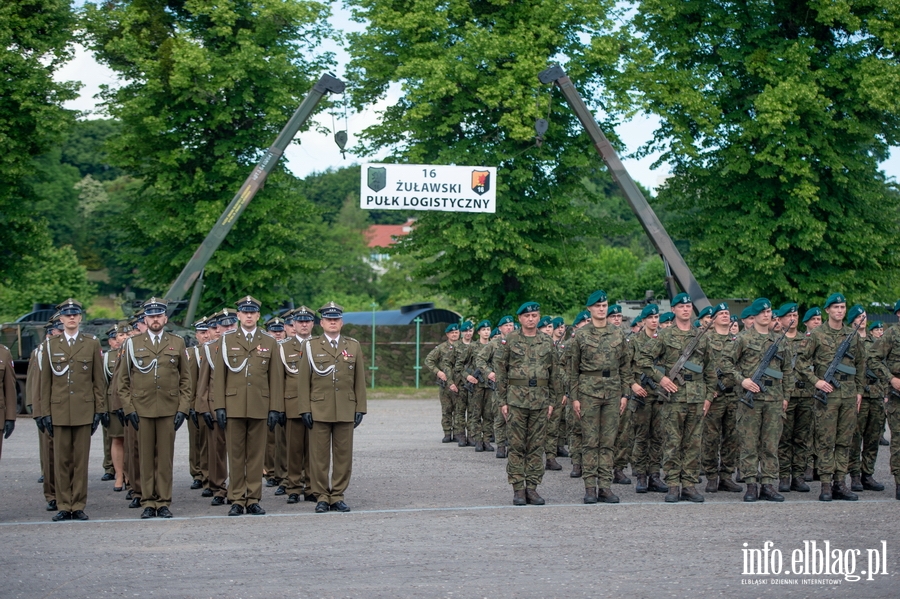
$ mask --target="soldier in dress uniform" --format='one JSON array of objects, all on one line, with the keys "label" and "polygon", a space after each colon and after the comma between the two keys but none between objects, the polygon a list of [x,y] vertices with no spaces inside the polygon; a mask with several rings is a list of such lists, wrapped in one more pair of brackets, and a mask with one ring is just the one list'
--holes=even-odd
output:
[{"label": "soldier in dress uniform", "polygon": [[[124,419],[124,413],[122,401],[117,392],[118,386],[117,380],[120,372],[120,367],[114,374],[113,380],[116,391],[113,396],[116,403],[115,407],[123,416],[123,425],[125,429],[124,441],[125,463],[126,476],[131,487],[125,497],[130,501],[128,508],[136,509],[141,507],[142,490],[140,470],[140,464],[138,434],[127,419]],[[129,336],[136,337],[146,332],[148,328],[144,318],[143,306],[134,313],[130,322],[132,329]],[[120,358],[118,365],[123,364]]]},{"label": "soldier in dress uniform", "polygon": [[209,461],[208,456],[208,429],[205,424],[201,425],[199,415],[196,409],[196,400],[200,366],[204,358],[201,348],[210,338],[209,325],[206,318],[202,318],[193,324],[196,336],[197,344],[186,350],[192,390],[193,390],[189,414],[190,422],[188,426],[189,436],[189,470],[192,477],[191,490],[198,490],[208,488]]},{"label": "soldier in dress uniform", "polygon": [[[54,456],[53,447],[53,440],[44,427],[42,418],[40,384],[43,352],[47,343],[41,343],[32,351],[29,362],[26,379],[26,405],[30,406],[33,418],[39,431],[39,453],[42,473],[40,481],[43,486],[43,493],[47,502],[46,511],[57,511],[57,505],[55,491],[55,473],[53,465]],[[45,341],[56,335],[62,334],[63,326],[55,314],[44,327],[45,331]]]},{"label": "soldier in dress uniform", "polygon": [[[344,499],[351,475],[353,440],[354,429],[360,425],[367,410],[366,393],[365,364],[361,347],[358,341],[341,334],[343,308],[332,301],[318,309],[324,334],[303,344],[304,357],[300,360],[299,383],[299,400],[301,417],[309,432],[309,465],[311,490],[317,501],[315,513],[324,513],[328,511],[350,512]],[[329,483],[329,468],[332,474]]]},{"label": "soldier in dress uniform", "polygon": [[127,341],[122,357],[123,362],[117,382],[117,390],[127,420],[137,433],[140,465],[142,518],[172,518],[170,508],[172,497],[175,434],[188,417],[193,393],[185,345],[182,337],[165,331],[167,301],[153,297],[143,304],[145,322],[149,328],[146,332]]},{"label": "soldier in dress uniform", "polygon": [[[264,465],[266,476],[266,487],[276,486],[274,496],[280,496],[286,494],[286,487],[285,480],[287,475],[285,430],[284,423],[280,423],[274,429],[267,432],[266,455]],[[266,331],[279,342],[286,340],[285,319],[276,316],[269,319],[265,324]]]},{"label": "soldier in dress uniform", "polygon": [[54,439],[54,460],[56,497],[59,511],[51,520],[56,521],[89,519],[84,510],[87,498],[87,478],[91,436],[101,424],[108,425],[108,414],[106,404],[106,380],[103,372],[102,353],[99,341],[92,335],[82,334],[79,329],[82,318],[82,305],[73,299],[68,299],[57,307],[64,326],[64,333],[46,341],[42,359],[40,384],[42,420],[45,428]]},{"label": "soldier in dress uniform", "polygon": [[18,409],[14,366],[11,353],[5,345],[0,344],[0,414],[4,414],[4,428],[2,438],[0,441],[0,453],[2,453],[2,439],[8,439],[14,430]]},{"label": "soldier in dress uniform", "polygon": [[285,427],[287,466],[285,485],[288,496],[287,503],[292,504],[298,503],[302,494],[305,501],[315,501],[315,497],[309,487],[309,454],[308,431],[301,418],[299,376],[301,359],[306,359],[303,348],[305,342],[313,338],[311,334],[315,318],[313,312],[305,306],[299,306],[286,317],[293,322],[294,335],[281,342],[279,352],[284,366],[285,376],[284,388],[286,423]]},{"label": "soldier in dress uniform", "polygon": [[257,324],[260,314],[261,303],[249,295],[236,303],[240,329],[224,334],[220,341],[220,351],[214,356],[213,383],[210,395],[217,422],[225,432],[229,471],[228,499],[233,504],[228,516],[238,516],[243,514],[260,515],[266,512],[258,503],[261,498],[266,439],[266,425],[272,431],[281,421],[284,410],[283,386],[284,382],[283,364],[277,354],[278,344],[274,338],[260,330]]},{"label": "soldier in dress uniform", "polygon": [[[102,465],[104,472],[100,480],[105,482],[116,480],[116,470],[112,455],[112,440],[109,434],[109,428],[102,428],[104,458]],[[106,331],[107,339],[110,350],[104,353],[104,369],[107,374],[107,407],[109,407],[109,384],[115,355],[118,349],[118,345],[116,342],[116,331],[117,327],[114,326]],[[111,418],[110,424],[115,426],[115,419]],[[112,359],[109,354],[113,355]]]},{"label": "soldier in dress uniform", "polygon": [[110,423],[108,427],[104,429],[104,436],[109,439],[110,458],[113,465],[114,479],[114,491],[121,492],[125,485],[125,474],[124,427],[123,422],[119,419],[113,406],[118,407],[114,377],[123,345],[128,338],[127,332],[123,329],[128,325],[123,323],[115,325],[108,332],[110,350],[105,353],[103,358],[104,370],[107,381],[107,405]]},{"label": "soldier in dress uniform", "polygon": [[454,323],[444,328],[448,339],[436,347],[426,356],[424,364],[437,377],[440,388],[440,398],[442,415],[441,424],[444,434],[442,443],[449,443],[455,439],[459,446],[465,446],[466,442],[464,433],[461,434],[458,415],[455,411],[458,389],[454,381],[452,380],[455,356],[455,349],[460,333],[458,324]]}]

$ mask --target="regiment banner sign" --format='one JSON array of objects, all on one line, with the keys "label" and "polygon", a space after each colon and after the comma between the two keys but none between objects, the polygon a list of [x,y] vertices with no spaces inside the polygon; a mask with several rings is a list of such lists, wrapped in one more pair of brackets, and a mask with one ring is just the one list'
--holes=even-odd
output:
[{"label": "regiment banner sign", "polygon": [[496,167],[366,163],[361,168],[361,182],[360,205],[362,209],[391,210],[417,210],[496,213]]}]

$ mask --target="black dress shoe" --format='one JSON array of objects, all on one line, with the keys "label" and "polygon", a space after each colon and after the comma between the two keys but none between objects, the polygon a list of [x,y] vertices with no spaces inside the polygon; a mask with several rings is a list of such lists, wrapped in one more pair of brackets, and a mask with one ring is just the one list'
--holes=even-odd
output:
[{"label": "black dress shoe", "polygon": [[349,507],[344,501],[340,500],[338,502],[332,503],[330,507],[331,511],[347,512],[351,511]]},{"label": "black dress shoe", "polygon": [[288,497],[287,502],[289,504],[295,504],[299,502],[299,494],[295,493],[291,493]]},{"label": "black dress shoe", "polygon": [[213,492],[210,488],[206,488],[202,491],[201,496],[204,497],[211,497],[213,496]]},{"label": "black dress shoe", "polygon": [[38,478],[37,482],[39,483],[43,483],[44,481],[44,476],[42,475]]},{"label": "black dress shoe", "polygon": [[322,501],[318,502],[315,508],[315,513],[325,513],[329,511],[329,505],[327,502]]},{"label": "black dress shoe", "polygon": [[226,501],[224,497],[217,496],[212,498],[211,503],[212,506],[224,506]]},{"label": "black dress shoe", "polygon": [[266,479],[266,487],[273,487],[277,484],[274,478],[270,478]]},{"label": "black dress shoe", "polygon": [[128,507],[133,509],[140,508],[141,506],[141,499],[135,496],[129,504]]},{"label": "black dress shoe", "polygon": [[279,485],[276,489],[274,493],[275,496],[281,496],[286,494],[286,489],[284,485]]},{"label": "black dress shoe", "polygon": [[129,489],[127,493],[126,494],[126,500],[132,500],[133,498],[134,493],[133,489]]},{"label": "black dress shoe", "polygon": [[198,490],[202,488],[203,484],[201,480],[195,479],[192,483],[190,487],[191,490]]},{"label": "black dress shoe", "polygon": [[118,487],[114,486],[113,490],[115,491],[113,492],[122,492],[124,489],[124,487]]},{"label": "black dress shoe", "polygon": [[164,518],[168,519],[173,517],[173,514],[167,506],[163,506],[158,509],[155,515],[160,518]]},{"label": "black dress shoe", "polygon": [[254,515],[263,515],[267,512],[257,503],[256,504],[252,504],[248,506],[246,510],[247,514]]},{"label": "black dress shoe", "polygon": [[115,475],[113,474],[108,473],[104,473],[100,480],[105,482],[108,481],[115,480]]},{"label": "black dress shoe", "polygon": [[317,502],[317,499],[315,495],[311,492],[307,491],[304,495],[304,501],[309,502]]},{"label": "black dress shoe", "polygon": [[55,522],[61,521],[71,520],[71,512],[65,511],[59,511],[55,516],[50,519]]},{"label": "black dress shoe", "polygon": [[47,503],[46,511],[56,511],[58,510],[57,506],[57,502],[55,499],[51,500]]},{"label": "black dress shoe", "polygon": [[86,521],[90,519],[84,511],[80,510],[76,510],[71,513],[71,519],[74,520]]},{"label": "black dress shoe", "polygon": [[156,509],[152,507],[148,507],[143,510],[141,515],[141,519],[148,519],[156,517],[157,515]]},{"label": "black dress shoe", "polygon": [[234,504],[231,508],[227,515],[230,516],[239,516],[244,514],[244,507],[238,504]]}]

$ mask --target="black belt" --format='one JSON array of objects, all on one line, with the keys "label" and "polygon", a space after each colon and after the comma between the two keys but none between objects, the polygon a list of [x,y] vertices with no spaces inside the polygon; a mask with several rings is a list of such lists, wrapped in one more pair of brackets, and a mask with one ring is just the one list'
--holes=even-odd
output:
[{"label": "black belt", "polygon": [[693,375],[691,374],[683,374],[682,377],[684,381],[693,381]]},{"label": "black belt", "polygon": [[797,381],[796,383],[795,381],[795,386],[797,389],[801,389],[805,388],[806,384],[806,382],[804,381]]},{"label": "black belt", "polygon": [[611,376],[611,370],[605,370],[601,371],[583,371],[578,374],[588,376],[594,376],[608,378]]},{"label": "black belt", "polygon": [[768,379],[767,379],[763,381],[763,386],[767,387],[771,387],[773,385],[773,381]]},{"label": "black belt", "polygon": [[549,387],[549,379],[514,379],[510,378],[507,383],[511,386],[541,387]]},{"label": "black belt", "polygon": [[842,374],[837,377],[837,380],[841,381],[845,381],[849,380],[850,376],[848,375]]},{"label": "black belt", "polygon": [[734,392],[734,387],[732,386],[728,387],[726,387],[723,392],[723,393],[730,394]]}]

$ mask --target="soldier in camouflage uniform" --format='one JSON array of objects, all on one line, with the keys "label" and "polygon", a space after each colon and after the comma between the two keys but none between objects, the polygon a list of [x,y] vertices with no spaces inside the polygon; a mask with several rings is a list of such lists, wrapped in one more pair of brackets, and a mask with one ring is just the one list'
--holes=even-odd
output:
[{"label": "soldier in camouflage uniform", "polygon": [[[886,383],[885,388],[887,395],[885,402],[886,416],[891,433],[890,444],[890,469],[895,481],[895,498],[900,501],[900,325],[894,324],[875,342],[872,351],[873,360],[869,361],[872,367]],[[900,312],[900,299],[894,305],[894,313]]]},{"label": "soldier in camouflage uniform", "polygon": [[[821,487],[819,501],[830,501],[834,498],[853,501],[859,498],[847,487],[845,478],[849,468],[849,453],[856,422],[857,409],[862,399],[862,391],[865,386],[866,350],[861,339],[843,322],[846,311],[846,300],[840,293],[834,293],[825,301],[825,310],[828,315],[828,322],[814,330],[809,338],[809,342],[798,358],[796,370],[798,376],[805,379],[808,384],[827,394],[827,404],[814,398],[814,409],[816,413],[816,449]],[[836,389],[821,378],[834,358],[838,347],[849,335],[852,344],[834,376],[841,384]]]},{"label": "soldier in camouflage uniform", "polygon": [[491,390],[487,379],[475,363],[477,354],[489,344],[489,338],[491,330],[491,322],[483,319],[475,328],[478,335],[478,340],[458,347],[456,369],[460,374],[462,380],[463,390],[468,396],[467,410],[469,415],[467,426],[469,442],[475,445],[475,452],[494,451],[489,441],[493,429],[493,419]]},{"label": "soldier in camouflage uniform", "polygon": [[[885,423],[884,398],[888,393],[874,369],[866,368],[866,385],[863,391],[863,398],[857,414],[857,427],[852,439],[850,448],[849,471],[851,482],[851,491],[858,492],[867,491],[884,491],[884,485],[876,480],[873,475],[881,436]],[[849,312],[847,319],[851,327],[861,322],[858,332],[863,341],[868,356],[873,355],[873,347],[874,337],[866,332],[866,313],[861,305],[855,305]]]},{"label": "soldier in camouflage uniform", "polygon": [[[810,399],[811,413],[811,426],[807,437],[809,445],[809,453],[806,470],[803,477],[805,482],[810,482],[814,480],[819,480],[817,469],[817,465],[815,441],[815,434],[817,410],[815,410],[815,402]],[[822,324],[822,310],[818,307],[812,307],[804,315],[802,322],[805,327],[805,335],[808,339],[813,330]],[[815,390],[808,383],[805,387],[811,398]],[[802,377],[797,376],[795,381],[801,381]]]},{"label": "soldier in camouflage uniform", "polygon": [[672,326],[674,321],[674,313],[670,311],[660,314],[659,323],[659,330],[663,330]]},{"label": "soldier in camouflage uniform", "polygon": [[778,491],[782,493],[791,491],[806,492],[810,490],[804,479],[804,475],[811,446],[812,412],[812,394],[805,381],[801,380],[795,373],[798,356],[808,343],[808,336],[798,333],[797,327],[799,316],[797,303],[788,303],[781,306],[776,314],[783,330],[787,331],[783,344],[786,351],[785,356],[794,381],[792,385],[783,384],[784,393],[788,400],[779,446],[779,484]]},{"label": "soldier in camouflage uniform", "polygon": [[636,478],[636,493],[645,493],[649,491],[666,493],[669,489],[660,478],[664,425],[662,418],[663,410],[663,403],[655,391],[657,387],[653,380],[645,376],[638,365],[639,357],[646,346],[657,338],[660,320],[658,305],[648,304],[636,319],[642,326],[633,334],[629,346],[630,350],[631,390],[633,395],[643,400],[643,405],[632,399],[629,409],[632,411],[633,433],[634,438],[632,460],[632,468]]},{"label": "soldier in camouflage uniform", "polygon": [[455,399],[458,389],[452,380],[455,356],[455,345],[459,338],[459,325],[454,323],[447,326],[445,330],[448,339],[433,349],[425,358],[425,366],[434,373],[437,378],[440,389],[440,400],[442,413],[441,424],[444,435],[442,442],[447,443],[454,441],[454,431],[458,442],[462,439],[461,445],[465,445],[465,436],[453,428],[457,421],[454,414]]},{"label": "soldier in camouflage uniform", "polygon": [[[675,318],[675,325],[664,330],[653,340],[642,349],[638,364],[642,371],[670,395],[664,404],[663,411],[665,430],[663,457],[666,482],[669,488],[664,501],[672,503],[684,499],[694,502],[703,502],[704,498],[694,487],[699,481],[703,402],[714,393],[716,380],[715,365],[711,358],[707,339],[702,336],[688,357],[688,361],[677,377],[678,382],[671,380],[667,375],[686,349],[702,331],[691,326],[693,304],[689,294],[682,293],[675,296],[671,303]],[[656,368],[657,364],[665,370],[665,374]]]},{"label": "soldier in camouflage uniform", "polygon": [[[550,470],[557,471],[562,470],[562,466],[556,461],[557,453],[557,445],[559,421],[559,415],[563,410],[563,406],[564,392],[559,395],[551,398],[551,402],[553,406],[553,412],[548,421],[547,428],[546,437],[544,441],[545,455],[545,470]],[[547,334],[553,341],[553,325],[551,316],[542,316],[537,326],[538,333]],[[553,352],[557,353],[555,343]]]},{"label": "soldier in camouflage uniform", "polygon": [[[561,408],[554,410],[554,414],[551,418],[551,422],[555,417],[559,419],[557,424],[556,457],[571,457],[565,446],[568,442],[568,422],[566,419],[566,411],[565,407],[569,398],[564,394],[561,399]],[[561,359],[566,346],[565,335],[567,327],[562,317],[557,317],[552,320],[553,330],[552,337],[557,353],[558,358]],[[563,380],[563,390],[567,389],[564,378]],[[561,370],[561,376],[565,375]]]},{"label": "soldier in camouflage uniform", "polygon": [[538,332],[536,326],[540,318],[540,306],[535,302],[526,302],[516,311],[522,328],[510,334],[501,343],[494,360],[496,368],[497,394],[502,413],[508,420],[509,456],[507,466],[508,480],[514,491],[513,505],[545,504],[535,488],[541,483],[544,471],[543,455],[547,421],[552,414],[552,398],[559,396],[561,390],[556,353],[550,338]]},{"label": "soldier in camouflage uniform", "polygon": [[[487,374],[488,385],[496,387],[496,375],[494,363],[496,352],[506,335],[510,334],[514,329],[513,316],[502,316],[496,329],[497,335],[492,332],[492,337],[489,344],[480,349],[476,355],[475,364],[478,369]],[[495,391],[492,395],[492,412],[494,416],[494,439],[497,444],[496,459],[506,459],[508,455],[507,428],[507,421],[500,411],[499,401]]]},{"label": "soldier in camouflage uniform", "polygon": [[[568,397],[568,393],[571,386],[567,378],[569,353],[567,344],[560,357],[560,369],[563,379],[565,398],[566,420],[569,424],[569,451],[573,467],[570,473],[570,478],[581,478],[583,473],[582,462],[583,436],[581,422],[575,415]],[[584,310],[576,315],[572,325],[572,335],[569,341],[573,339],[577,330],[587,325],[590,317],[588,310]]]},{"label": "soldier in camouflage uniform", "polygon": [[[781,436],[783,415],[788,403],[783,390],[783,383],[789,387],[793,384],[786,350],[779,342],[781,336],[770,329],[772,314],[771,303],[766,298],[757,298],[749,308],[751,314],[754,318],[754,325],[740,333],[724,355],[723,371],[744,390],[752,393],[753,408],[741,399],[736,416],[736,423],[740,444],[740,468],[744,473],[747,489],[743,499],[747,502],[754,502],[760,499],[778,502],[784,501],[784,497],[777,491],[774,484],[778,476],[778,444]],[[754,382],[751,378],[760,366],[764,355],[775,344],[779,344],[774,358],[769,362],[759,383]],[[760,473],[758,484],[756,474],[758,469]]]},{"label": "soldier in camouflage uniform", "polygon": [[467,320],[460,324],[460,339],[455,348],[455,352],[452,381],[456,384],[458,391],[455,396],[454,413],[454,430],[462,433],[462,437],[457,444],[461,447],[471,446],[475,447],[474,433],[475,421],[474,406],[470,404],[473,400],[474,389],[471,393],[465,385],[467,378],[464,369],[471,362],[473,353],[479,346],[473,342],[474,324]]},{"label": "soldier in camouflage uniform", "polygon": [[589,297],[586,304],[591,315],[590,322],[578,331],[569,345],[567,379],[570,383],[569,393],[575,415],[581,422],[584,444],[582,461],[585,490],[584,503],[593,505],[599,501],[618,504],[619,498],[612,491],[614,453],[620,415],[624,412],[629,394],[630,365],[628,344],[621,328],[611,324],[607,317],[608,304],[606,293],[598,290]]},{"label": "soldier in camouflage uniform", "polygon": [[[633,450],[634,435],[633,434],[632,411],[627,409],[620,415],[613,454],[613,484],[619,484],[630,485],[632,481],[624,472],[630,461]],[[609,308],[607,317],[609,324],[622,330],[625,335],[626,341],[630,341],[633,335],[627,325],[623,325],[622,307],[618,304],[612,304]],[[629,361],[631,356],[629,351]],[[631,378],[629,373],[628,378]]]},{"label": "soldier in camouflage uniform", "polygon": [[736,428],[737,399],[734,380],[724,372],[724,354],[732,346],[734,338],[731,333],[731,317],[728,304],[724,302],[711,307],[710,315],[713,320],[713,328],[708,334],[712,359],[716,365],[718,378],[714,395],[705,401],[702,440],[701,468],[707,479],[706,493],[715,493],[721,490],[731,492],[739,492],[744,490],[732,480],[737,464],[739,448],[738,436]]}]

